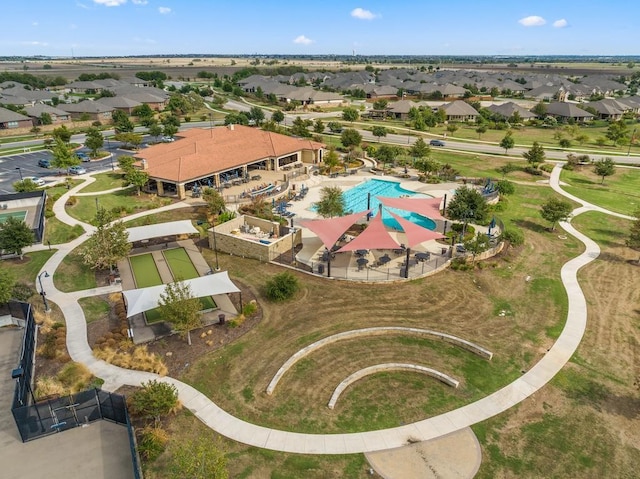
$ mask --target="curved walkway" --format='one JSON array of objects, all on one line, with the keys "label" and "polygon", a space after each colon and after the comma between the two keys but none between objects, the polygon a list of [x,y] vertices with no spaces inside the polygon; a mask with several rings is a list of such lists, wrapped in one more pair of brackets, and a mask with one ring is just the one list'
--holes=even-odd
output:
[{"label": "curved walkway", "polygon": [[[600,249],[596,243],[573,228],[569,222],[560,222],[561,227],[585,244],[585,251],[577,257],[567,262],[561,269],[561,278],[568,294],[568,313],[565,327],[555,344],[537,364],[515,381],[481,400],[449,412],[411,424],[384,430],[345,434],[304,434],[271,429],[246,422],[230,415],[193,387],[172,378],[160,378],[154,374],[124,369],[109,364],[94,357],[87,341],[86,323],[82,309],[77,302],[78,293],[69,294],[58,291],[53,284],[53,275],[42,279],[50,299],[61,308],[67,323],[67,347],[72,360],[84,363],[95,375],[105,379],[104,388],[112,390],[123,384],[137,385],[150,379],[159,379],[173,384],[177,387],[182,404],[206,425],[228,438],[253,446],[287,452],[317,454],[342,454],[368,452],[404,446],[411,442],[433,439],[459,430],[503,412],[525,399],[542,387],[556,375],[576,350],[585,331],[587,316],[586,300],[578,283],[577,272],[599,255]],[[63,246],[49,260],[42,269],[53,273],[68,252],[88,238],[87,234]],[[567,196],[558,186],[559,166],[554,169],[550,183],[555,190]],[[587,210],[606,211],[577,199],[584,206],[574,211],[574,215]],[[54,210],[63,209],[66,195],[62,196]],[[108,289],[99,288],[86,293],[97,294]],[[61,221],[69,216],[61,212]],[[81,222],[71,219],[75,225]]]}]

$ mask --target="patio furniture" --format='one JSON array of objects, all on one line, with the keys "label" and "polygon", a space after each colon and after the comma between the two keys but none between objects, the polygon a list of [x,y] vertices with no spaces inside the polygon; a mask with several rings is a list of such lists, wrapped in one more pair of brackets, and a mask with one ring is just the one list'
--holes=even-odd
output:
[{"label": "patio furniture", "polygon": [[415,254],[416,261],[417,260],[421,262],[430,260],[430,253],[428,252],[419,252]]},{"label": "patio furniture", "polygon": [[391,260],[391,258],[386,254],[385,254],[378,259],[378,263],[381,265],[384,265],[390,262]]}]

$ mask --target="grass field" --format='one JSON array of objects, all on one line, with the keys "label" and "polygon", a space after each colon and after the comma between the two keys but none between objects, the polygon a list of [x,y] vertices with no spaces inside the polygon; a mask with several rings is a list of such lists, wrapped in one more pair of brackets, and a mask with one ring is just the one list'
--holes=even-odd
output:
[{"label": "grass field", "polygon": [[76,250],[65,256],[54,275],[54,281],[56,286],[60,291],[69,292],[94,288],[97,286],[95,271],[88,267],[84,262],[80,251]]},{"label": "grass field", "polygon": [[99,192],[121,187],[123,186],[123,174],[120,172],[104,172],[92,176],[97,180],[81,189],[82,193]]},{"label": "grass field", "polygon": [[129,257],[129,260],[137,288],[144,288],[163,284],[162,280],[154,259],[151,253],[145,253],[147,254],[134,255]]},{"label": "grass field", "polygon": [[198,271],[196,269],[184,248],[172,248],[162,252],[174,278],[178,279],[190,279],[199,277]]},{"label": "grass field", "polygon": [[111,308],[110,303],[99,297],[87,297],[85,298],[80,298],[78,301],[83,310],[85,317],[87,323],[91,323],[108,316]]},{"label": "grass field", "polygon": [[63,223],[54,216],[46,219],[45,228],[45,244],[48,240],[51,244],[62,244],[71,241],[75,239],[85,232],[84,228],[80,225],[70,226],[65,223]]},{"label": "grass field", "polygon": [[11,270],[19,282],[25,283],[31,286],[35,286],[36,279],[37,275],[47,261],[56,251],[55,249],[32,252],[25,254],[23,261],[18,258],[10,259],[6,259],[2,261],[2,267]]}]

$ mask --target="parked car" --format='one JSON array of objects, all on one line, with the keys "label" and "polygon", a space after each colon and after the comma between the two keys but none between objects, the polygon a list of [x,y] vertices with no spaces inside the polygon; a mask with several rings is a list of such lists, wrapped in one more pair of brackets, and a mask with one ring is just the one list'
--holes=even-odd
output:
[{"label": "parked car", "polygon": [[38,161],[38,166],[41,167],[45,168],[49,168],[51,167],[51,163],[49,159],[41,159],[39,160]]},{"label": "parked car", "polygon": [[168,136],[163,136],[161,139],[162,142],[166,143],[170,142],[174,142],[176,140],[172,137]]},{"label": "parked car", "polygon": [[77,175],[81,175],[86,173],[87,172],[86,169],[80,166],[71,166],[68,171],[70,173],[68,174]]},{"label": "parked car", "polygon": [[45,185],[45,181],[41,178],[34,176],[26,176],[28,177],[24,177],[23,180],[29,180],[35,184],[40,187]]},{"label": "parked car", "polygon": [[90,162],[91,160],[89,156],[86,153],[82,152],[77,152],[76,151],[75,156],[83,162]]},{"label": "parked car", "polygon": [[445,142],[441,140],[434,139],[429,142],[430,146],[434,146],[443,147],[445,146]]}]

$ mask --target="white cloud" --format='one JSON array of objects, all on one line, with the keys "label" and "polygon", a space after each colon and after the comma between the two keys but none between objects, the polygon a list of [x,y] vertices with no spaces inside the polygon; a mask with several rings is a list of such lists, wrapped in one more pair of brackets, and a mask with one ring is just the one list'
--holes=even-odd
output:
[{"label": "white cloud", "polygon": [[568,26],[568,23],[566,19],[560,19],[553,22],[553,27],[558,28],[563,28]]},{"label": "white cloud", "polygon": [[160,14],[167,14],[171,13],[171,8],[167,7],[159,7],[158,10]]},{"label": "white cloud", "polygon": [[93,0],[94,3],[102,5],[109,7],[119,6],[125,4],[127,0]]},{"label": "white cloud", "polygon": [[528,16],[518,20],[519,21],[517,22],[526,27],[542,26],[542,25],[546,24],[546,20],[543,18],[539,16]]},{"label": "white cloud", "polygon": [[293,43],[307,45],[308,45],[314,42],[310,39],[303,35],[300,35],[293,40]]},{"label": "white cloud", "polygon": [[36,27],[40,24],[36,21],[34,21],[33,23],[32,21],[32,26]]},{"label": "white cloud", "polygon": [[367,20],[372,20],[378,17],[380,15],[375,14],[368,10],[363,9],[358,7],[353,10],[352,9],[351,16],[358,19]]},{"label": "white cloud", "polygon": [[132,3],[136,5],[144,5],[148,4],[148,1],[146,0],[132,0]]},{"label": "white cloud", "polygon": [[37,46],[48,46],[48,43],[46,42],[34,41],[26,41],[21,43],[24,45]]},{"label": "white cloud", "polygon": [[82,3],[78,2],[77,1],[76,6],[77,6],[84,9],[88,9],[90,8],[86,5]]}]

